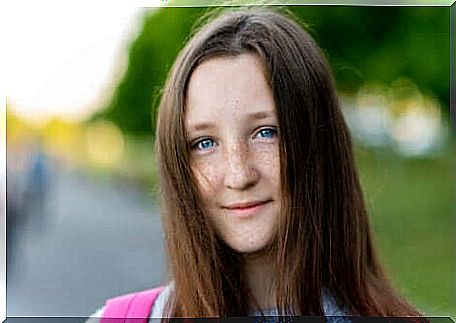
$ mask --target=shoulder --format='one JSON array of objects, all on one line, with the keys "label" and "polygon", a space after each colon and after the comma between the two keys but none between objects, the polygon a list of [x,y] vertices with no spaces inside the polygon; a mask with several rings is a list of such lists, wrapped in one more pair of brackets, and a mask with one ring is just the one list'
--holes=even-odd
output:
[{"label": "shoulder", "polygon": [[169,298],[170,298],[172,292],[174,288],[174,284],[175,283],[171,282],[163,288],[158,296],[155,301],[152,308],[150,317],[153,318],[161,318],[166,317],[165,312],[165,307]]},{"label": "shoulder", "polygon": [[170,292],[170,285],[162,286],[142,291],[127,294],[108,299],[103,307],[99,309],[93,314],[89,318],[85,323],[93,323],[100,322],[102,318],[129,317],[140,317],[149,318],[154,311],[159,315],[161,315],[162,309],[167,300],[167,296]]},{"label": "shoulder", "polygon": [[96,311],[96,312],[89,316],[89,318],[84,322],[87,323],[98,323],[103,315],[103,313],[105,308],[104,306],[100,308]]},{"label": "shoulder", "polygon": [[334,296],[326,289],[323,290],[322,299],[322,303],[325,316],[347,316],[349,315],[346,310],[338,305],[336,300]]}]

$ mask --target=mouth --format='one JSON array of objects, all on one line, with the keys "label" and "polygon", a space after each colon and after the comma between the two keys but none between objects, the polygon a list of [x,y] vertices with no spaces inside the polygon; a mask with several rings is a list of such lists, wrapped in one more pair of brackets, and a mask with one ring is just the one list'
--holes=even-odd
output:
[{"label": "mouth", "polygon": [[265,201],[254,201],[250,202],[236,203],[222,208],[226,210],[227,210],[229,214],[239,217],[243,218],[252,216],[258,213],[264,209],[272,200],[267,200]]},{"label": "mouth", "polygon": [[258,205],[264,204],[271,201],[272,200],[265,200],[263,201],[251,201],[235,203],[225,206],[224,207],[224,208],[229,209],[244,209],[254,207]]}]

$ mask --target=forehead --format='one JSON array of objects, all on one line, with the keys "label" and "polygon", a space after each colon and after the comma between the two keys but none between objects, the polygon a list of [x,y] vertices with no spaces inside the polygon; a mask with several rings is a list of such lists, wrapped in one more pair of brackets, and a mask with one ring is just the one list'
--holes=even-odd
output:
[{"label": "forehead", "polygon": [[186,124],[187,123],[203,118],[211,118],[224,115],[236,113],[238,115],[264,112],[268,112],[275,115],[275,108],[273,95],[267,81],[263,63],[257,55],[248,53],[233,57],[219,57],[210,59],[204,62],[196,68],[190,79],[187,95],[186,110]]}]

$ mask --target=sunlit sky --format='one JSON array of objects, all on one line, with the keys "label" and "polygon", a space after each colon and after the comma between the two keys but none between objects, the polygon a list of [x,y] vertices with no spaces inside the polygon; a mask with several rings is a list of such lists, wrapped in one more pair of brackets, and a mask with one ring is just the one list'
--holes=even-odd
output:
[{"label": "sunlit sky", "polygon": [[8,101],[16,113],[34,119],[44,119],[53,115],[79,119],[87,116],[100,106],[109,96],[124,70],[127,58],[126,51],[138,30],[144,9],[131,6],[102,5],[98,6],[76,6],[62,5],[44,6],[29,4],[25,6],[12,6],[8,7],[4,22],[8,29],[6,35],[6,70],[7,76],[6,93]]}]

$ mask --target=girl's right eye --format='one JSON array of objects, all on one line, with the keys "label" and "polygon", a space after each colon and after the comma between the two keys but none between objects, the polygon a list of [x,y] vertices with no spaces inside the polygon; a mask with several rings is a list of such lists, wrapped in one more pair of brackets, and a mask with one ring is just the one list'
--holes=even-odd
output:
[{"label": "girl's right eye", "polygon": [[196,149],[202,151],[207,150],[215,145],[215,143],[212,139],[208,138],[204,138],[202,139],[197,141],[191,145],[191,149]]}]

